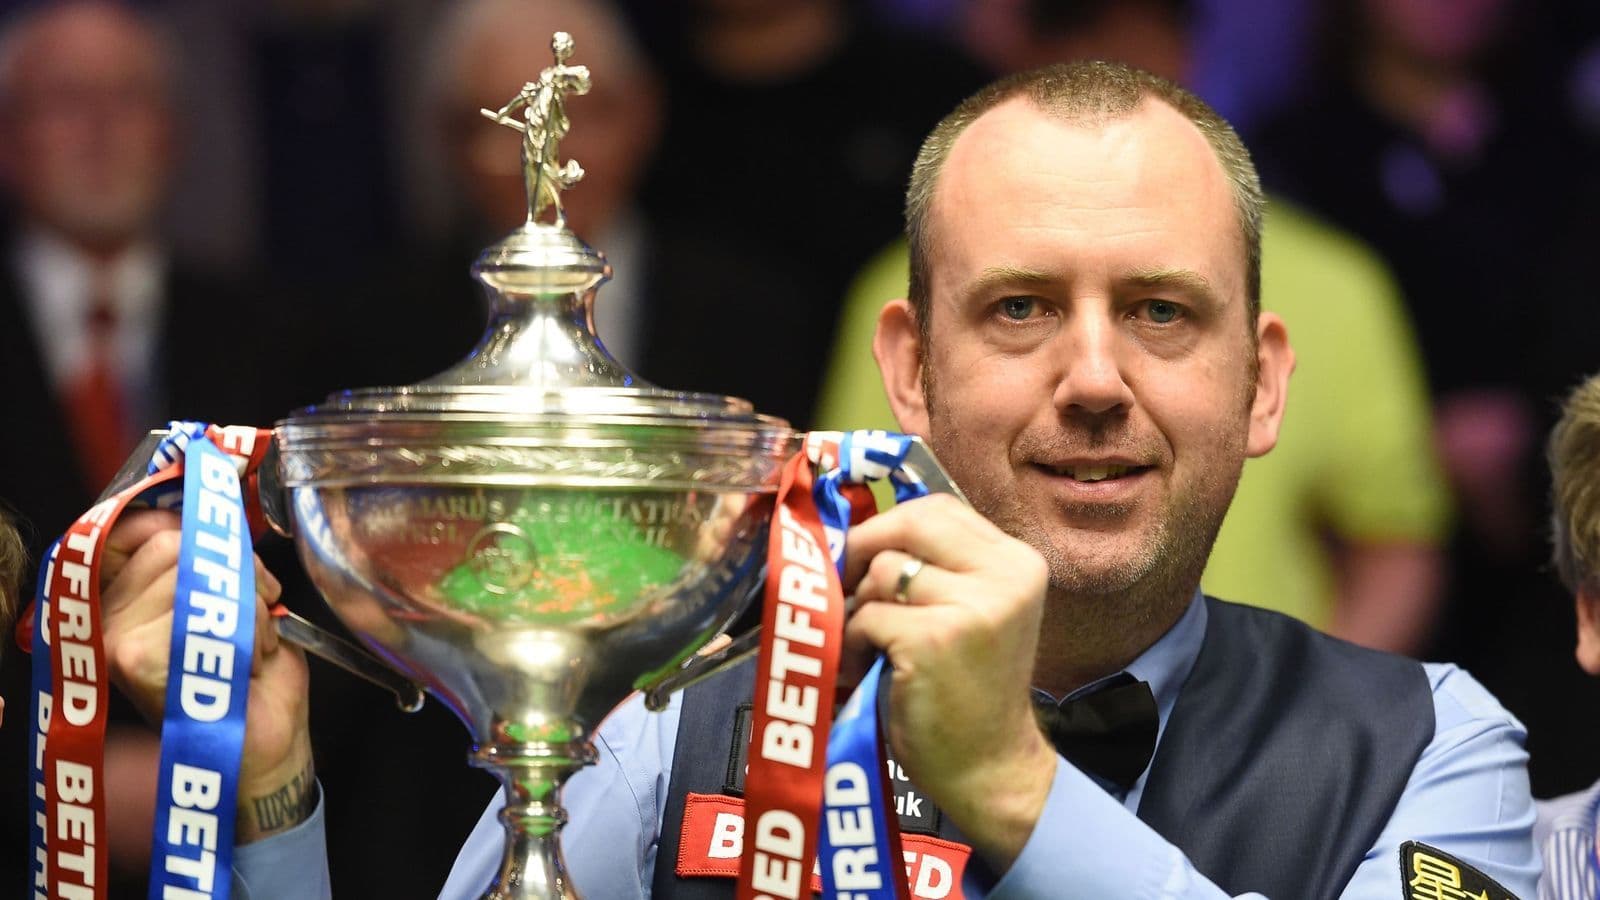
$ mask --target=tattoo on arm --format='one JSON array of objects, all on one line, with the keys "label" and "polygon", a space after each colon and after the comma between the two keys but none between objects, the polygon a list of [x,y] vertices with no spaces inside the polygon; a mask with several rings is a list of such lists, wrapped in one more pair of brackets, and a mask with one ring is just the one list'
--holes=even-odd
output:
[{"label": "tattoo on arm", "polygon": [[263,834],[289,828],[309,818],[315,809],[318,795],[312,765],[309,759],[306,766],[287,783],[272,793],[252,799],[253,811],[257,826]]}]

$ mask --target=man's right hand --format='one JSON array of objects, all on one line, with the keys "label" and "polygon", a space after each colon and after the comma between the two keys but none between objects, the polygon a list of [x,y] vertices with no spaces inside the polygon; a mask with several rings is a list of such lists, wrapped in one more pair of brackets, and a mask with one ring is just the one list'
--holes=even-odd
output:
[{"label": "man's right hand", "polygon": [[[236,843],[243,844],[294,826],[310,816],[317,802],[308,725],[308,669],[303,653],[295,646],[280,642],[268,606],[277,600],[282,587],[256,557],[256,629],[248,698],[245,741],[239,783]],[[105,649],[112,680],[151,722],[161,722],[165,700],[180,538],[180,517],[169,511],[141,510],[125,512],[107,538],[101,570]]]}]

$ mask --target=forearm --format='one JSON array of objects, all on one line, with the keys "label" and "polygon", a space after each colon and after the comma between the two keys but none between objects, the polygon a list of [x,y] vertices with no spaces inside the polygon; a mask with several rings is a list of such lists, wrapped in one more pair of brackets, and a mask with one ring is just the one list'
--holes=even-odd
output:
[{"label": "forearm", "polygon": [[1343,548],[1339,554],[1339,592],[1329,629],[1331,634],[1360,645],[1414,656],[1424,650],[1435,626],[1443,575],[1440,553],[1432,544],[1395,542],[1358,544]]},{"label": "forearm", "polygon": [[319,795],[308,737],[295,741],[295,749],[278,765],[269,771],[241,779],[236,820],[235,844],[245,845],[289,830],[307,821],[318,807]]},{"label": "forearm", "polygon": [[[1183,853],[1137,818],[1078,769],[1058,757],[1056,773],[1042,813],[1022,852],[993,884],[985,884],[981,868],[970,870],[963,886],[966,897],[999,900],[1062,896],[1119,897],[1131,900],[1226,900],[1229,895],[1194,869]],[[1244,894],[1241,898],[1261,898],[1258,894]]]}]

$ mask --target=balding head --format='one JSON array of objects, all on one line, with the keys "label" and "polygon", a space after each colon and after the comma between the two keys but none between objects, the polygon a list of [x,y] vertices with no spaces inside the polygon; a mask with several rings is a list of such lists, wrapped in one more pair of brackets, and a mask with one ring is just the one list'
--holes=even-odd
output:
[{"label": "balding head", "polygon": [[1210,147],[1215,160],[1231,186],[1239,246],[1244,261],[1245,289],[1253,325],[1260,302],[1260,238],[1264,201],[1259,179],[1247,150],[1233,128],[1197,96],[1163,78],[1113,62],[1080,62],[1054,65],[1000,79],[968,98],[934,128],[925,140],[914,164],[907,195],[905,219],[911,259],[909,296],[927,338],[929,296],[935,228],[932,210],[943,167],[952,147],[972,123],[995,108],[1014,99],[1022,99],[1041,112],[1065,121],[1091,124],[1107,122],[1135,114],[1148,102],[1160,103],[1183,116]]},{"label": "balding head", "polygon": [[594,73],[591,93],[566,100],[572,129],[561,145],[562,158],[576,159],[588,173],[565,199],[567,216],[574,230],[593,239],[631,199],[640,171],[655,143],[658,114],[657,91],[649,66],[620,15],[608,4],[594,0],[472,0],[456,6],[444,26],[435,55],[433,94],[450,138],[450,160],[480,215],[497,231],[514,227],[526,214],[519,160],[519,139],[515,132],[479,117],[478,108],[498,109],[553,61],[549,47],[554,31],[570,32],[576,45],[570,64],[589,66]]},{"label": "balding head", "polygon": [[70,2],[41,7],[11,22],[0,41],[0,173],[25,217],[90,250],[113,252],[139,238],[153,225],[166,191],[172,163],[172,53],[160,33],[148,22],[124,6],[107,2]]}]

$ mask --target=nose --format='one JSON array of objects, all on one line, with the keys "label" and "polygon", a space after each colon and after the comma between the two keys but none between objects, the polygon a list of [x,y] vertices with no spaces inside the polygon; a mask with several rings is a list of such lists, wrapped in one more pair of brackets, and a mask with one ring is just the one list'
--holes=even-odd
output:
[{"label": "nose", "polygon": [[1092,313],[1084,312],[1069,318],[1062,333],[1061,372],[1053,397],[1054,406],[1063,414],[1100,416],[1124,413],[1133,405],[1133,393],[1125,378],[1116,326],[1109,311]]}]

